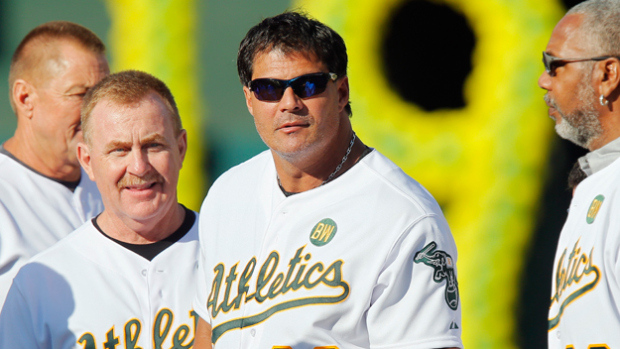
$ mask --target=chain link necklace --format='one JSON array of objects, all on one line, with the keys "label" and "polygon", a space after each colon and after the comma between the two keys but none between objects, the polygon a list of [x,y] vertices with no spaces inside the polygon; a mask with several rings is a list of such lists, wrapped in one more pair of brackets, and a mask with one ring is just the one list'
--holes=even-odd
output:
[{"label": "chain link necklace", "polygon": [[349,145],[344,156],[339,164],[334,171],[330,174],[326,180],[321,183],[321,185],[323,185],[332,180],[335,176],[341,169],[344,164],[347,160],[350,153],[354,144],[356,137],[356,135],[354,131]]},{"label": "chain link necklace", "polygon": [[[321,186],[327,183],[332,180],[335,176],[341,169],[344,164],[347,160],[356,139],[356,135],[354,131],[349,145],[344,156],[339,164],[333,172],[329,175],[327,179],[322,182],[320,186]],[[280,180],[279,176],[277,174],[277,181],[280,188],[285,194],[287,196],[291,195],[296,193],[286,191],[282,186]]]}]

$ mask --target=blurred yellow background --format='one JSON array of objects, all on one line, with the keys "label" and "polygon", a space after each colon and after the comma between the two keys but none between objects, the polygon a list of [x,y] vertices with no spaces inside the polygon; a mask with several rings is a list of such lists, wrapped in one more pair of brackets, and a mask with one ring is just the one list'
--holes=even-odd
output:
[{"label": "blurred yellow background", "polygon": [[[550,291],[550,275],[556,239],[564,219],[570,195],[565,189],[567,172],[579,151],[556,138],[536,81],[543,69],[540,58],[552,29],[571,3],[554,0],[302,0],[297,1],[99,0],[10,0],[0,2],[0,78],[7,82],[9,58],[20,40],[32,27],[50,20],[70,20],[91,28],[106,42],[112,70],[141,69],[164,79],[175,95],[189,139],[189,152],[180,179],[180,201],[197,211],[210,183],[223,171],[265,149],[245,107],[235,65],[237,46],[247,30],[263,18],[298,7],[337,30],[347,42],[354,129],[365,143],[380,150],[426,187],[441,203],[458,245],[458,274],[462,300],[464,345],[469,348],[546,348],[546,313]],[[0,142],[8,138],[16,126],[8,101],[6,82],[0,87]]]}]

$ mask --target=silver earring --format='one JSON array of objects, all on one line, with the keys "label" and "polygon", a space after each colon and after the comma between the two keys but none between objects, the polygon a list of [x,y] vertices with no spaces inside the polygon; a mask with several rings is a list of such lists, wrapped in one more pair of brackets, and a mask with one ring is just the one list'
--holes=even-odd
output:
[{"label": "silver earring", "polygon": [[607,101],[602,93],[599,98],[599,102],[601,106],[607,106],[609,102],[608,99]]}]

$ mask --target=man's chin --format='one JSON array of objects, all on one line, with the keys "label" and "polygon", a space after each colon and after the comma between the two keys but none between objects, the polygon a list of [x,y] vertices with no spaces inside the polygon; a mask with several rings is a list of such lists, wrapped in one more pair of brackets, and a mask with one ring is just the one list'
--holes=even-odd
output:
[{"label": "man's chin", "polygon": [[574,127],[564,120],[560,118],[558,123],[556,124],[555,129],[556,133],[562,138],[567,140],[579,146],[587,149],[587,141],[583,140],[577,128]]}]

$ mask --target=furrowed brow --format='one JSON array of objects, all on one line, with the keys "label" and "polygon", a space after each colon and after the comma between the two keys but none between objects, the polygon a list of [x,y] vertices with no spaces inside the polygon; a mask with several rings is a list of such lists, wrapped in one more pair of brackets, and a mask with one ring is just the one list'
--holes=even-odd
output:
[{"label": "furrowed brow", "polygon": [[167,143],[166,138],[159,134],[154,134],[150,135],[145,137],[146,138],[141,139],[141,144],[156,143],[168,144]]},{"label": "furrowed brow", "polygon": [[111,151],[115,149],[122,148],[130,148],[131,146],[131,142],[125,142],[117,140],[113,140],[106,145],[105,150],[106,151]]}]

